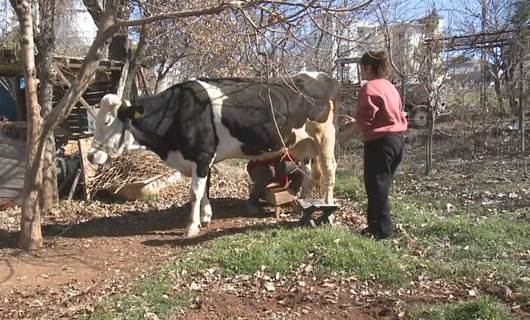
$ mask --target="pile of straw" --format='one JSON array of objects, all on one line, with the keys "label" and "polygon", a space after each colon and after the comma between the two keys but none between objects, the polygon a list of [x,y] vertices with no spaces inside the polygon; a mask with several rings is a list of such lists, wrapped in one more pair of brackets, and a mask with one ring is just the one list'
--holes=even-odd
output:
[{"label": "pile of straw", "polygon": [[146,150],[136,150],[124,153],[109,163],[98,168],[92,181],[90,188],[93,192],[110,189],[119,190],[125,185],[138,182],[144,181],[151,178],[169,176],[175,171],[168,167],[157,155],[150,151]]}]

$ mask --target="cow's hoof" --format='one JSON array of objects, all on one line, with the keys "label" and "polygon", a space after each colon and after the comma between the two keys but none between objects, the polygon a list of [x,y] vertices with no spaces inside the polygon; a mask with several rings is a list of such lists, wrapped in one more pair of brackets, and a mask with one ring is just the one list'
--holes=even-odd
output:
[{"label": "cow's hoof", "polygon": [[211,216],[203,216],[205,217],[201,217],[201,226],[205,227],[209,225],[211,221]]},{"label": "cow's hoof", "polygon": [[200,231],[198,226],[189,226],[186,230],[184,234],[184,237],[187,238],[191,238],[195,237],[199,234],[199,230]]},{"label": "cow's hoof", "polygon": [[207,212],[202,215],[201,216],[201,224],[202,226],[206,226],[210,224],[212,218],[212,214],[211,211],[209,212]]}]

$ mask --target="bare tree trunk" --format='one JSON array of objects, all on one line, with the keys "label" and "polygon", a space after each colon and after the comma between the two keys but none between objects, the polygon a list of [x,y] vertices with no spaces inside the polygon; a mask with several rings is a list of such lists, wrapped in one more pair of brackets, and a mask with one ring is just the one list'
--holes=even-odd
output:
[{"label": "bare tree trunk", "polygon": [[498,77],[493,77],[494,83],[494,87],[496,95],[498,105],[497,110],[504,114],[506,111],[504,107],[503,98],[503,93],[501,89],[501,79]]},{"label": "bare tree trunk", "polygon": [[40,218],[41,210],[39,198],[43,180],[42,173],[43,162],[42,159],[45,140],[39,141],[42,124],[42,119],[37,98],[36,83],[36,73],[34,55],[33,30],[33,24],[31,12],[31,7],[29,1],[25,0],[18,1],[14,0],[10,0],[12,5],[16,12],[20,23],[21,41],[22,53],[24,64],[24,73],[26,81],[25,93],[26,97],[27,115],[27,143],[25,177],[23,196],[24,201],[22,208],[21,227],[20,244],[23,249],[28,250],[32,250],[41,247],[42,243],[41,222]]},{"label": "bare tree trunk", "polygon": [[524,60],[524,50],[521,50],[521,61],[519,62],[520,78],[519,106],[519,126],[521,138],[521,153],[523,154],[526,152],[525,147],[525,90],[525,83]]},{"label": "bare tree trunk", "polygon": [[429,116],[428,130],[426,148],[426,169],[425,174],[428,175],[431,173],[432,169],[432,154],[433,140],[435,124],[435,118],[434,113],[430,107],[428,112]]},{"label": "bare tree trunk", "polygon": [[134,85],[134,81],[137,73],[140,67],[140,63],[144,57],[147,49],[147,44],[146,40],[147,36],[147,27],[143,26],[140,33],[140,37],[136,52],[129,62],[129,69],[126,80],[123,94],[122,98],[127,100],[131,99],[131,93],[133,89]]},{"label": "bare tree trunk", "polygon": [[[43,117],[50,113],[53,105],[53,85],[55,77],[53,65],[53,59],[55,48],[55,32],[54,28],[55,6],[55,0],[44,0],[39,2],[39,12],[40,20],[39,27],[40,31],[36,41],[37,48],[39,53],[37,57],[39,63],[38,67],[40,83],[39,100],[42,110]],[[58,200],[58,194],[57,177],[55,155],[55,140],[52,132],[46,138],[46,148],[44,154],[43,177],[43,188],[41,194],[41,202],[42,210],[44,214],[51,209]]]},{"label": "bare tree trunk", "polygon": [[27,133],[27,151],[26,166],[21,223],[20,246],[27,251],[42,247],[40,194],[43,182],[43,156],[46,145],[45,135],[51,134],[56,125],[62,121],[71,110],[90,83],[90,79],[97,67],[100,57],[99,51],[106,41],[114,32],[113,24],[115,15],[111,2],[107,5],[108,13],[102,21],[103,31],[99,32],[85,59],[78,77],[56,107],[46,117],[43,122],[38,101],[36,87],[36,74],[34,53],[33,30],[31,7],[28,0],[9,0],[17,13],[21,28],[22,55],[24,63],[24,70],[26,81],[26,99],[28,128]]},{"label": "bare tree trunk", "polygon": [[[178,61],[175,61],[171,62],[166,65],[166,61],[164,60],[161,65],[157,74],[156,82],[153,89],[153,93],[159,93],[162,82],[165,78],[169,72],[177,62]],[[184,57],[184,55],[181,56]]]},{"label": "bare tree trunk", "polygon": [[[128,31],[127,27],[120,27],[117,32],[113,35],[109,45],[108,55],[108,59],[125,62],[127,58],[129,49]],[[118,11],[118,19],[128,19],[130,12],[129,6],[125,0],[117,0],[119,10]],[[120,80],[121,76],[121,71],[117,70],[111,72],[111,77],[114,83],[118,84]]]}]

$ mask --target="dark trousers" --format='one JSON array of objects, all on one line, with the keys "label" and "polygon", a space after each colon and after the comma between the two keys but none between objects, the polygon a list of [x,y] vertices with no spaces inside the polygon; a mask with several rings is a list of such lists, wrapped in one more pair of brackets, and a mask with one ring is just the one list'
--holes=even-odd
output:
[{"label": "dark trousers", "polygon": [[394,173],[403,158],[404,152],[404,137],[400,134],[389,134],[375,140],[364,143],[364,177],[365,187],[368,199],[367,218],[369,232],[380,238],[385,238],[391,235],[393,228],[390,214],[389,195]]},{"label": "dark trousers", "polygon": [[295,164],[291,162],[281,162],[275,166],[271,165],[264,165],[253,168],[249,173],[253,184],[249,197],[249,201],[253,203],[258,203],[260,198],[263,198],[266,187],[272,181],[279,175],[288,175],[289,187],[295,194],[300,190],[303,183],[304,176],[302,172],[298,170]]}]

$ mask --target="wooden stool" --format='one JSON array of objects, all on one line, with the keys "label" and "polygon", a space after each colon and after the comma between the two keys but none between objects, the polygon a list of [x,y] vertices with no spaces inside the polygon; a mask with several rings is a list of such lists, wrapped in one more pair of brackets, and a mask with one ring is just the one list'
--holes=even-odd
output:
[{"label": "wooden stool", "polygon": [[[319,199],[297,199],[295,202],[295,212],[303,214],[298,223],[301,226],[306,226],[315,227],[318,225],[326,223],[333,225],[334,221],[333,213],[340,207],[336,204],[326,204],[323,200]],[[316,219],[313,218],[313,214],[320,211],[322,212],[322,216],[320,218]]]},{"label": "wooden stool", "polygon": [[293,203],[296,199],[295,195],[292,194],[290,189],[283,187],[278,186],[280,185],[274,184],[270,184],[265,191],[264,200],[268,203],[274,206],[275,210],[275,215],[276,219],[279,219],[279,208],[280,206]]}]

